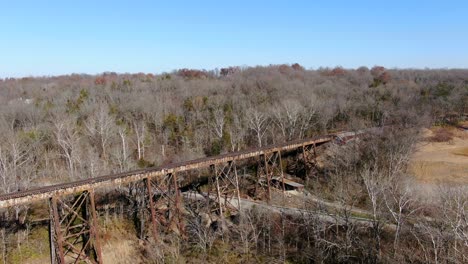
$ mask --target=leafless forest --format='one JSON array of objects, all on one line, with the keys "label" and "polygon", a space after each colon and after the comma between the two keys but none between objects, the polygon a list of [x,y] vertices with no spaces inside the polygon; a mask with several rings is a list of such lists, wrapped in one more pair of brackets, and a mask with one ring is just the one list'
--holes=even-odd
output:
[{"label": "leafless forest", "polygon": [[[328,207],[319,202],[306,202],[294,213],[275,212],[254,207],[239,214],[229,229],[206,227],[202,219],[193,219],[187,223],[187,238],[180,239],[168,236],[163,245],[145,244],[137,255],[158,263],[208,262],[245,263],[267,262],[272,263],[468,263],[468,187],[445,184],[434,186],[432,194],[422,193],[406,168],[416,145],[421,140],[420,129],[435,126],[452,126],[465,119],[468,107],[468,70],[413,70],[386,69],[382,67],[347,69],[342,68],[307,70],[298,64],[262,67],[233,67],[209,71],[184,69],[165,74],[126,74],[106,73],[97,76],[76,74],[65,76],[0,80],[0,194],[53,184],[166,164],[339,131],[354,131],[372,127],[386,127],[385,132],[373,133],[344,146],[329,145],[323,151],[322,163],[299,173],[287,171],[303,181],[309,194],[321,201],[327,200],[334,205]],[[2,257],[5,262],[24,242],[19,235],[7,236],[2,228]],[[11,218],[22,218],[10,213]]]}]

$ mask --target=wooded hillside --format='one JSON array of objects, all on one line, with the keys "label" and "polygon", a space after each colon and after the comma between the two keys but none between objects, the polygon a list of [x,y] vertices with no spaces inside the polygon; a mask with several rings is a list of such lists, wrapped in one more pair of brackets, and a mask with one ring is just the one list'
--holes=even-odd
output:
[{"label": "wooded hillside", "polygon": [[[387,127],[383,133],[370,133],[348,145],[330,144],[320,149],[319,160],[296,176],[307,185],[299,203],[277,214],[269,207],[250,208],[230,219],[228,231],[213,224],[205,225],[206,218],[218,219],[208,214],[185,215],[187,237],[179,237],[171,233],[162,236],[161,244],[153,244],[145,240],[145,234],[129,235],[132,225],[115,215],[111,221],[106,210],[104,225],[107,233],[103,235],[106,246],[132,238],[148,245],[135,247],[142,252],[131,254],[130,260],[142,259],[156,263],[191,260],[205,262],[249,262],[290,261],[300,263],[402,263],[465,263],[468,259],[468,199],[466,186],[439,185],[433,188],[434,193],[421,193],[407,169],[410,157],[420,139],[420,129],[435,126],[452,126],[465,119],[468,108],[468,70],[402,70],[379,67],[351,69],[342,68],[307,70],[298,64],[247,68],[233,67],[210,71],[184,69],[159,75],[106,73],[97,76],[81,75],[0,80],[0,193],[7,193],[30,188],[176,162],[343,130],[352,131],[372,127]],[[29,228],[7,228],[2,226],[3,260],[22,257],[21,246],[39,243],[28,239]],[[128,212],[119,213],[135,216],[136,202],[131,202],[131,187],[120,190],[127,201]],[[5,213],[4,220],[20,222],[19,211],[29,212],[31,208],[17,209],[16,215]],[[441,129],[432,141],[448,141],[447,131]],[[242,196],[251,199],[246,191],[241,189]],[[36,227],[32,233],[44,231]]]}]

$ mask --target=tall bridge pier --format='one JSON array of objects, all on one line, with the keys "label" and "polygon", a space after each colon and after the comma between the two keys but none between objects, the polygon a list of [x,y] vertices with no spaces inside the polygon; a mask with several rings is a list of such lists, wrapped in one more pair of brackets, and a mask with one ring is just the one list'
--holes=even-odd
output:
[{"label": "tall bridge pier", "polygon": [[96,209],[93,190],[89,191],[85,191],[75,195],[72,199],[68,197],[52,196],[49,201],[50,213],[50,241],[51,263],[67,263],[70,259],[74,262],[83,261],[90,263],[102,263],[102,258]]}]

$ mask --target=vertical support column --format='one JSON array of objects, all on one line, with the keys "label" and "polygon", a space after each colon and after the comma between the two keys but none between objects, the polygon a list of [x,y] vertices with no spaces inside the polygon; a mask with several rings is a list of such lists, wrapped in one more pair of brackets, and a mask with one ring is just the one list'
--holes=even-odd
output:
[{"label": "vertical support column", "polygon": [[158,238],[158,231],[156,215],[155,206],[153,198],[153,193],[151,185],[151,179],[149,178],[145,178],[144,181],[146,184],[148,196],[148,200],[149,200],[148,204],[150,208],[151,219],[152,231],[153,237],[157,242]]},{"label": "vertical support column", "polygon": [[50,231],[51,255],[51,263],[61,263],[59,264],[65,263],[64,251],[63,250],[63,241],[61,229],[60,224],[60,220],[58,212],[57,199],[54,195],[49,202],[51,216],[50,214],[50,228],[49,233]]},{"label": "vertical support column", "polygon": [[[307,145],[302,145],[302,149],[304,164],[306,180],[306,184],[307,186],[310,180],[309,169],[313,168],[313,166],[316,166],[317,162],[317,147],[315,141],[314,143]],[[306,154],[312,155],[312,156],[309,160],[306,156]],[[318,185],[318,175],[316,175],[315,179]]]},{"label": "vertical support column", "polygon": [[136,211],[134,212],[137,220],[136,225],[138,237],[141,239],[145,239],[146,229],[146,224],[148,216],[147,209],[147,199],[146,186],[145,186],[143,181],[139,181],[134,183],[135,190]]},{"label": "vertical support column", "polygon": [[304,166],[305,174],[305,180],[307,186],[309,182],[309,178],[307,166],[307,160],[306,156],[305,145],[302,145],[302,150]]},{"label": "vertical support column", "polygon": [[62,199],[57,196],[53,196],[50,200],[50,231],[51,253],[51,263],[58,263],[63,264],[67,260],[77,263],[83,262],[88,263],[103,263],[98,230],[98,222],[93,191],[86,191],[75,196],[74,199]]},{"label": "vertical support column", "polygon": [[267,197],[268,203],[271,199],[271,195],[270,184],[270,173],[268,163],[268,161],[265,153],[264,156],[264,161],[265,171],[267,179]]},{"label": "vertical support column", "polygon": [[99,234],[98,221],[95,204],[94,190],[90,190],[88,195],[90,203],[91,218],[92,218],[90,222],[90,229],[91,235],[94,240],[94,249],[96,253],[97,259],[97,263],[103,263],[101,248],[100,239]]},{"label": "vertical support column", "polygon": [[[317,166],[317,155],[316,148],[316,144],[314,141],[313,145],[314,159],[314,166]],[[319,177],[317,173],[316,172],[315,176],[317,187],[319,182]]]},{"label": "vertical support column", "polygon": [[178,185],[177,176],[176,172],[171,174],[172,178],[172,183],[174,191],[175,198],[175,202],[174,215],[176,223],[178,230],[181,234],[184,232],[184,228],[182,224],[181,213],[181,200],[180,191]]},{"label": "vertical support column", "polygon": [[[210,165],[210,169],[212,173],[209,183],[210,189],[215,189],[214,198],[210,196],[208,196],[209,200],[214,200],[215,204],[210,207],[210,210],[214,209],[215,211],[219,212],[220,217],[223,218],[232,212],[232,210],[238,211],[240,207],[241,200],[240,198],[239,181],[236,164],[234,160],[225,163],[215,164]],[[237,198],[237,205],[234,205],[233,201]]]},{"label": "vertical support column", "polygon": [[278,164],[281,177],[282,181],[282,185],[283,195],[284,197],[285,189],[285,185],[284,178],[283,167],[281,153],[279,150],[277,153],[279,161],[279,164]]},{"label": "vertical support column", "polygon": [[238,177],[237,168],[236,164],[234,162],[233,167],[234,165],[234,170],[235,178],[236,188],[238,204],[238,209],[240,213],[241,210],[241,202],[240,193]]},{"label": "vertical support column", "polygon": [[215,177],[215,185],[217,194],[218,206],[219,210],[219,214],[222,220],[224,217],[223,207],[222,204],[221,200],[222,198],[219,183],[219,173],[216,165],[214,164],[210,166],[213,173],[214,173]]},{"label": "vertical support column", "polygon": [[52,206],[49,205],[49,235],[50,255],[50,260],[51,264],[57,264],[56,248],[55,244],[54,231],[54,222]]}]

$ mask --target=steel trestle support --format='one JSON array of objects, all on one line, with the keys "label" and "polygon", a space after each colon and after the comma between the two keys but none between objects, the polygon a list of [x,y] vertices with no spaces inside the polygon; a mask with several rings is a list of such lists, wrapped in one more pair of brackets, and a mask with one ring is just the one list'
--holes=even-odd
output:
[{"label": "steel trestle support", "polygon": [[[281,153],[278,149],[278,151],[270,152],[271,153],[266,153],[261,157],[262,161],[259,166],[259,175],[260,177],[259,182],[261,182],[261,178],[266,177],[266,188],[267,200],[270,201],[271,199],[271,185],[273,179],[281,184],[281,188],[284,195],[285,188],[283,168]],[[274,176],[280,177],[275,179]]]},{"label": "steel trestle support", "polygon": [[72,200],[65,197],[54,196],[49,200],[50,210],[50,229],[51,263],[63,264],[64,263],[78,263],[82,262],[89,263],[102,263],[102,258],[98,227],[97,214],[95,208],[94,192],[92,190],[83,192],[77,195]]},{"label": "steel trestle support", "polygon": [[174,172],[166,175],[161,179],[156,179],[148,177],[143,180],[145,187],[143,191],[145,196],[145,200],[149,201],[145,204],[149,213],[151,221],[151,231],[153,238],[157,241],[159,238],[160,227],[166,226],[167,231],[174,231],[183,235],[185,228],[183,223],[181,207],[182,207],[182,199],[178,185],[177,175]]},{"label": "steel trestle support", "polygon": [[[222,219],[225,214],[230,212],[237,211],[241,210],[241,203],[239,187],[239,181],[238,177],[237,168],[235,161],[231,161],[224,164],[211,165],[211,170],[214,175],[216,190],[216,194],[215,198],[219,213]],[[237,199],[237,204],[233,203],[233,199]]]}]

